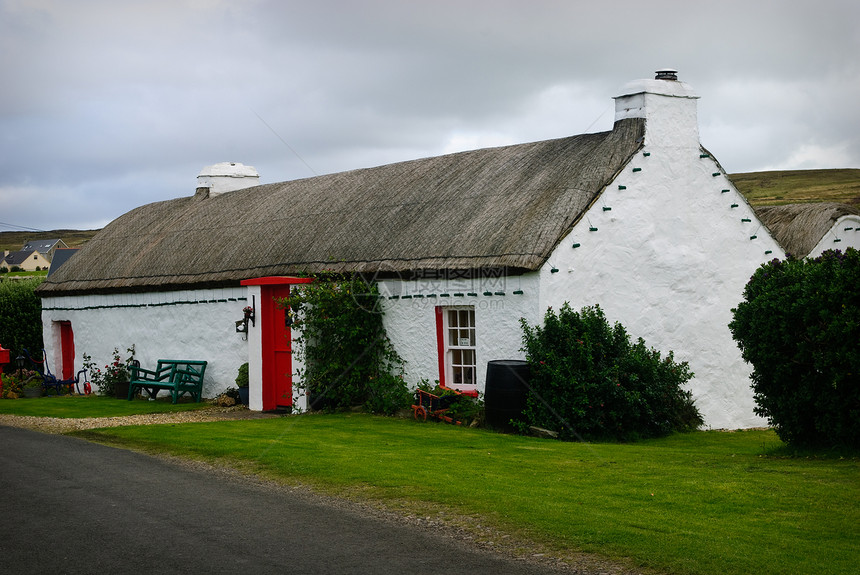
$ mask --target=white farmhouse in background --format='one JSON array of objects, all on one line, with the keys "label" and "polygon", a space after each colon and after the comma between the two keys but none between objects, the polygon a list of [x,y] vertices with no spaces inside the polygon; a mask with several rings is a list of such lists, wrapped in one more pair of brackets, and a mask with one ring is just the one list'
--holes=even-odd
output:
[{"label": "white farmhouse in background", "polygon": [[[739,428],[766,424],[754,412],[749,372],[727,328],[748,278],[760,264],[785,253],[698,138],[697,95],[669,69],[651,79],[631,82],[616,97],[615,125],[611,131],[466,152],[274,184],[258,185],[255,177],[235,179],[230,193],[222,193],[206,169],[195,195],[142,206],[114,220],[40,287],[48,357],[61,363],[64,348],[98,357],[134,344],[144,367],[160,358],[207,359],[204,395],[213,396],[232,385],[240,363],[250,362],[251,409],[269,410],[304,402],[292,386],[295,369],[287,344],[292,333],[272,300],[294,288],[303,274],[328,270],[359,273],[379,280],[386,328],[413,385],[425,377],[462,390],[484,390],[487,361],[522,358],[520,318],[538,325],[548,307],[601,305],[610,321],[620,321],[632,336],[691,365],[696,377],[689,384],[708,427]],[[255,310],[247,335],[234,330],[247,305]]]}]

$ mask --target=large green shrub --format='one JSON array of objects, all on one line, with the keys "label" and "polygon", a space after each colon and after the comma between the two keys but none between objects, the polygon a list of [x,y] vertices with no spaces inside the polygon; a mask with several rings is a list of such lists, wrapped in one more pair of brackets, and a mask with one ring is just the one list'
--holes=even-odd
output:
[{"label": "large green shrub", "polygon": [[329,274],[314,275],[314,282],[293,288],[289,298],[282,301],[281,305],[289,305],[294,318],[295,354],[305,362],[305,367],[299,374],[302,386],[310,395],[312,407],[333,410],[363,405],[371,412],[389,414],[409,405],[412,399],[402,374],[403,362],[391,345],[383,326],[378,290],[375,284],[367,282],[359,276],[340,276]]},{"label": "large green shrub", "polygon": [[14,280],[6,279],[0,281],[0,343],[3,347],[11,350],[13,360],[25,348],[30,351],[35,359],[40,359],[43,346],[41,312],[41,299],[33,293],[35,289],[43,280],[42,278]]},{"label": "large green shrub", "polygon": [[729,326],[746,360],[753,366],[752,381],[757,413],[767,418],[782,440],[795,446],[818,447],[840,446],[860,447],[860,251],[850,248],[844,252],[830,250],[813,260],[790,258],[783,260],[775,259],[756,270],[743,292],[744,299],[733,311],[733,320]]},{"label": "large green shrub", "polygon": [[577,313],[566,302],[557,314],[550,308],[545,314],[543,326],[530,326],[522,319],[524,349],[530,366],[530,393],[524,413],[526,424],[559,431],[559,437],[566,439],[591,439],[612,438],[624,440],[665,435],[675,431],[693,430],[703,423],[689,392],[681,388],[693,375],[686,362],[676,363],[671,350],[664,359],[658,351],[647,347],[641,337],[633,344],[621,323],[610,326],[600,306],[586,307]]}]

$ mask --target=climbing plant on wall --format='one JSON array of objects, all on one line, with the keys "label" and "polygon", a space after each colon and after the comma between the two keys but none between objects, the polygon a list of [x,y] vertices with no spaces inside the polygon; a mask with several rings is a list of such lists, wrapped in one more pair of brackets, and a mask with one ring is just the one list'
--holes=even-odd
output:
[{"label": "climbing plant on wall", "polygon": [[280,305],[289,307],[293,318],[295,354],[304,361],[305,368],[299,372],[300,385],[309,393],[312,408],[333,410],[363,405],[371,412],[390,414],[411,404],[411,395],[403,378],[403,361],[393,348],[383,326],[383,316],[377,286],[356,275],[318,274],[313,276],[313,282],[293,288],[289,297],[281,300]]}]

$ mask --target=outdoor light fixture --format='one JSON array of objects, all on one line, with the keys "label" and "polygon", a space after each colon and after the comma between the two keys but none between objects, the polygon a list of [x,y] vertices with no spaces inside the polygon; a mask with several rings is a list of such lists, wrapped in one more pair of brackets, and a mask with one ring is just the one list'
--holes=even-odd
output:
[{"label": "outdoor light fixture", "polygon": [[[252,305],[243,308],[243,318],[235,322],[236,328],[236,332],[246,334],[248,333],[248,322],[255,326],[256,309],[255,300],[255,296],[252,296]],[[247,335],[246,337],[242,339],[247,339]]]}]

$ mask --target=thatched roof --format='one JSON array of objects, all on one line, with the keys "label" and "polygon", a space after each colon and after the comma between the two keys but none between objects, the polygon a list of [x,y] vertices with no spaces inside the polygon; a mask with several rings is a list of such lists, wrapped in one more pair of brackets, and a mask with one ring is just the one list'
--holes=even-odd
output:
[{"label": "thatched roof", "polygon": [[612,131],[538,142],[472,151],[286,182],[258,186],[213,197],[204,194],[145,205],[117,218],[85,245],[77,255],[38,288],[43,295],[182,288],[192,286],[236,285],[239,280],[260,276],[291,275],[323,271],[404,273],[412,270],[502,268],[518,271],[537,269],[584,212],[642,145],[644,119],[619,120]]},{"label": "thatched roof", "polygon": [[848,215],[860,215],[860,209],[844,204],[820,202],[820,203],[788,204],[784,205],[759,207],[755,208],[757,215],[770,230],[775,239],[779,242],[785,251],[799,258],[806,257],[833,226],[839,218]]}]

